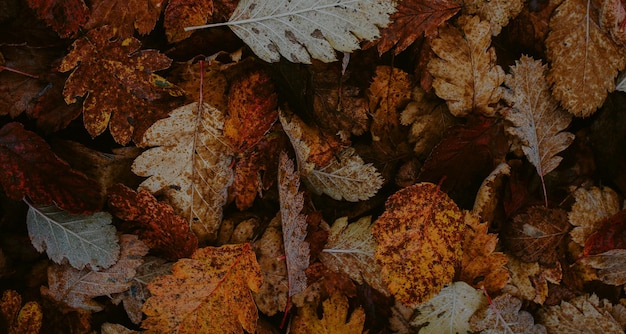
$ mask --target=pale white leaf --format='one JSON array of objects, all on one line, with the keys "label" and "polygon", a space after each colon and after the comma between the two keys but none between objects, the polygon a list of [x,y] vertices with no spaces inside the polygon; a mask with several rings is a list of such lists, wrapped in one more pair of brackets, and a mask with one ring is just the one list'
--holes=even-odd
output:
[{"label": "pale white leaf", "polygon": [[470,317],[470,323],[472,331],[482,334],[498,334],[502,333],[513,334],[546,334],[546,328],[539,324],[535,324],[533,316],[529,313],[521,310],[522,304],[521,300],[505,293],[494,298],[491,304],[485,305]]},{"label": "pale white leaf", "polygon": [[117,261],[120,251],[115,228],[111,223],[112,216],[105,212],[100,212],[86,216],[80,216],[72,215],[54,206],[46,206],[36,207],[28,203],[29,209],[27,216],[27,227],[32,244],[39,252],[46,251],[49,258],[60,265],[65,258],[76,269],[83,269],[86,265],[95,270],[109,267]]}]

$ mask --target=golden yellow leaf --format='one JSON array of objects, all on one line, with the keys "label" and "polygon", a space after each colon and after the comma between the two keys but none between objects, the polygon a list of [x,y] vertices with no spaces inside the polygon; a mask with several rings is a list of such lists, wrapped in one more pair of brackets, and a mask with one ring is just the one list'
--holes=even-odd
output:
[{"label": "golden yellow leaf", "polygon": [[190,259],[181,259],[172,268],[173,275],[159,276],[147,285],[152,295],[144,304],[143,311],[148,317],[142,322],[142,326],[149,333],[244,333],[244,330],[250,333],[254,333],[258,316],[257,309],[250,291],[258,292],[262,283],[262,275],[254,253],[250,244],[236,244],[219,247],[209,247],[198,249]]},{"label": "golden yellow leaf", "polygon": [[1,331],[10,334],[35,334],[39,332],[42,325],[43,315],[41,307],[37,302],[31,301],[22,306],[22,299],[19,293],[13,290],[5,290],[0,301],[0,316],[3,316],[7,324],[7,328],[0,328]]},{"label": "golden yellow leaf", "polygon": [[299,310],[291,325],[291,332],[295,334],[362,334],[365,319],[365,311],[360,307],[353,311],[348,319],[348,309],[349,307],[347,298],[339,293],[334,293],[330,298],[322,303],[323,313],[323,318],[319,319],[317,315],[316,305],[307,304]]},{"label": "golden yellow leaf", "polygon": [[444,285],[451,282],[454,276],[455,268],[460,262],[462,254],[461,244],[464,230],[463,213],[451,199],[435,185],[431,183],[419,183],[396,192],[386,201],[386,210],[374,224],[372,231],[379,245],[374,255],[381,266],[383,279],[387,284],[390,292],[400,301],[409,307],[423,303],[440,291]]}]

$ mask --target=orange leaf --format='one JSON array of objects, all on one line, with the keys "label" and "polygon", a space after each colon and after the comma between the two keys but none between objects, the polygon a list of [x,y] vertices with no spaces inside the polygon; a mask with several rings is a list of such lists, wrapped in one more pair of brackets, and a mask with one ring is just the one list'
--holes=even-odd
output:
[{"label": "orange leaf", "polygon": [[198,249],[190,259],[181,259],[172,268],[173,275],[159,276],[147,285],[152,295],[143,306],[143,311],[149,317],[142,322],[142,327],[147,329],[147,333],[243,333],[243,329],[250,333],[255,333],[258,314],[250,290],[258,292],[262,283],[262,276],[260,268],[250,244],[238,244],[219,247],[209,247]]},{"label": "orange leaf", "polygon": [[379,244],[375,256],[382,268],[383,278],[388,285],[389,291],[400,301],[408,306],[413,306],[423,303],[440,291],[444,285],[452,281],[456,266],[460,263],[462,252],[461,245],[463,226],[463,214],[454,202],[433,183],[420,183],[398,191],[387,200],[385,211],[374,224],[372,231]]},{"label": "orange leaf", "polygon": [[323,307],[324,315],[322,319],[318,318],[316,309],[316,305],[306,304],[303,308],[299,310],[291,326],[291,331],[295,334],[306,334],[310,333],[329,334],[358,334],[362,333],[365,320],[365,313],[363,309],[359,307],[353,311],[348,319],[348,312],[349,306],[347,298],[339,293],[334,293],[329,299],[323,302]]},{"label": "orange leaf", "polygon": [[41,306],[36,302],[32,301],[28,302],[23,306],[21,306],[22,300],[21,296],[15,290],[5,290],[0,301],[0,314],[5,318],[7,325],[7,333],[12,334],[22,334],[39,333],[42,323],[43,316]]},{"label": "orange leaf", "polygon": [[213,0],[198,0],[194,1],[182,0],[171,0],[165,10],[164,25],[168,42],[173,43],[183,40],[191,36],[192,32],[184,31],[184,27],[205,24],[213,14],[214,7]]},{"label": "orange leaf", "polygon": [[97,0],[91,2],[91,17],[84,27],[88,30],[106,25],[109,25],[116,28],[120,36],[124,38],[133,36],[135,29],[142,35],[150,33],[154,28],[160,16],[164,0],[113,0]]}]

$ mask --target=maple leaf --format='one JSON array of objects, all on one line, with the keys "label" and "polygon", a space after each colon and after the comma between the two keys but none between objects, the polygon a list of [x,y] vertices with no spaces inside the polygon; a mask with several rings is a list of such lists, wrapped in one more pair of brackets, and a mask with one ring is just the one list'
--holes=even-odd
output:
[{"label": "maple leaf", "polygon": [[546,39],[547,57],[551,64],[550,70],[547,76],[547,81],[552,87],[552,94],[560,102],[562,106],[575,116],[580,117],[587,117],[593,114],[599,106],[603,104],[608,92],[612,92],[615,87],[614,79],[619,71],[626,67],[626,50],[618,46],[607,36],[602,32],[596,20],[597,14],[594,8],[590,8],[590,1],[580,0],[566,0],[561,3],[550,20],[550,31]]},{"label": "maple leaf", "polygon": [[63,94],[67,104],[75,103],[81,97],[88,93],[83,104],[83,120],[88,133],[94,137],[102,133],[108,125],[114,140],[123,145],[127,144],[135,133],[135,142],[142,135],[134,130],[141,129],[152,122],[155,116],[150,103],[169,94],[175,96],[183,94],[181,90],[153,72],[168,68],[172,60],[155,50],[140,50],[140,41],[131,36],[125,39],[117,38],[115,29],[109,26],[105,26],[90,31],[83,37],[75,41],[69,54],[65,56],[59,67],[60,73],[73,70],[66,82]]},{"label": "maple leaf", "polygon": [[408,306],[421,304],[439,292],[444,285],[451,282],[455,272],[455,268],[461,260],[462,253],[461,244],[463,227],[463,214],[453,201],[435,185],[431,183],[419,183],[396,192],[387,199],[385,212],[377,219],[372,228],[372,232],[379,245],[376,250],[375,256],[382,269],[383,280],[387,283],[389,291],[400,301]]},{"label": "maple leaf", "polygon": [[190,259],[181,259],[172,266],[172,275],[159,276],[147,285],[152,295],[144,304],[143,311],[148,317],[142,323],[142,327],[149,333],[243,333],[243,330],[254,334],[258,316],[256,307],[250,291],[258,292],[262,283],[262,274],[250,244],[237,244],[218,247],[209,247],[198,249]]},{"label": "maple leaf", "polygon": [[165,10],[164,20],[165,34],[169,43],[174,43],[190,37],[193,32],[185,31],[183,28],[187,26],[200,25],[204,24],[212,17],[214,9],[214,0],[199,0],[195,1],[179,0],[171,0],[168,4]]},{"label": "maple leaf", "polygon": [[100,212],[87,216],[74,216],[54,206],[38,207],[29,204],[29,209],[26,220],[29,236],[34,247],[40,252],[46,250],[48,257],[56,263],[61,264],[65,258],[71,266],[80,270],[87,266],[94,270],[98,270],[102,268],[108,268],[116,262],[120,253],[115,227],[111,223],[111,214],[104,212]]},{"label": "maple leaf", "polygon": [[258,57],[267,62],[276,62],[280,60],[280,55],[295,63],[311,63],[311,57],[328,63],[336,60],[335,50],[342,52],[351,52],[358,49],[360,40],[372,40],[379,34],[378,27],[383,27],[388,24],[390,14],[395,11],[395,2],[379,0],[363,0],[359,1],[347,0],[327,0],[311,3],[304,1],[268,1],[261,4],[251,0],[241,0],[227,23],[184,28],[186,30],[206,28],[226,25],[249,46]]},{"label": "maple leaf", "polygon": [[20,294],[13,290],[5,290],[0,301],[0,314],[4,319],[7,326],[5,329],[6,333],[11,334],[22,334],[39,333],[42,325],[43,315],[41,307],[36,301],[29,301],[22,306],[22,298]]},{"label": "maple leaf", "polygon": [[91,1],[91,14],[88,21],[85,25],[85,29],[89,30],[106,25],[116,28],[120,37],[124,38],[133,36],[135,29],[142,35],[150,33],[154,28],[160,16],[164,0],[150,0],[146,1],[142,0],[118,0],[114,1],[104,0]]},{"label": "maple leaf", "polygon": [[504,266],[507,262],[507,256],[500,252],[495,252],[498,240],[497,235],[488,233],[488,223],[482,223],[478,217],[471,213],[466,211],[465,214],[465,223],[467,226],[464,233],[464,239],[462,244],[463,254],[461,262],[461,268],[459,279],[471,285],[476,288],[484,288],[487,292],[491,293],[499,291],[509,281],[509,273]]},{"label": "maple leaf", "polygon": [[460,10],[461,6],[456,1],[442,0],[403,0],[398,3],[397,11],[391,15],[391,23],[385,28],[381,30],[381,36],[377,48],[380,55],[388,51],[395,46],[394,52],[395,56],[404,50],[423,34],[427,36],[435,36],[437,33],[437,28]]},{"label": "maple leaf", "polygon": [[508,294],[503,294],[493,299],[490,304],[483,305],[482,308],[476,311],[469,320],[470,326],[472,332],[489,333],[509,333],[513,334],[517,333],[542,334],[546,333],[546,328],[539,324],[534,324],[534,318],[530,313],[520,310],[522,306],[522,301]]},{"label": "maple leaf", "polygon": [[602,29],[610,34],[610,36],[615,43],[621,46],[626,45],[626,30],[623,23],[626,19],[626,10],[620,0],[603,0],[599,12],[599,22]]},{"label": "maple leaf", "polygon": [[512,107],[505,114],[505,118],[514,125],[506,130],[521,140],[524,153],[530,162],[534,165],[541,180],[545,202],[547,207],[547,193],[544,180],[544,176],[554,170],[563,159],[556,155],[567,148],[574,140],[575,135],[564,131],[569,125],[572,117],[567,113],[559,109],[558,102],[551,96],[548,84],[545,79],[546,67],[542,65],[540,60],[534,60],[528,56],[523,56],[511,69],[512,74],[507,76],[505,83],[511,91],[506,91],[504,97]]},{"label": "maple leaf", "polygon": [[256,241],[253,245],[263,276],[263,283],[258,293],[254,293],[254,298],[259,311],[271,317],[278,312],[285,310],[287,304],[289,289],[287,274],[287,267],[286,262],[281,258],[285,255],[279,216],[276,216],[272,221],[259,240]]},{"label": "maple leaf", "polygon": [[604,309],[605,305],[612,304],[607,300],[601,300],[594,294],[592,295],[581,295],[569,301],[562,301],[560,305],[551,306],[540,310],[538,314],[540,321],[550,333],[556,333],[576,331],[590,333],[624,333],[621,327],[608,311]]},{"label": "maple leaf", "polygon": [[36,11],[38,17],[45,21],[47,25],[51,27],[58,33],[60,37],[65,38],[71,37],[76,34],[81,27],[87,22],[89,15],[89,9],[85,4],[83,0],[71,0],[67,1],[51,0],[27,0],[29,7]]},{"label": "maple leaf", "polygon": [[171,111],[169,117],[156,122],[145,132],[142,143],[143,146],[157,146],[146,151],[135,160],[131,169],[136,175],[148,177],[139,187],[163,195],[172,205],[177,213],[186,219],[201,243],[214,240],[222,218],[222,207],[226,201],[228,187],[232,181],[232,171],[229,166],[231,161],[231,150],[227,145],[223,133],[223,113],[207,104],[192,103]]},{"label": "maple leaf", "polygon": [[575,227],[570,231],[570,235],[573,241],[579,245],[584,247],[585,242],[590,235],[600,229],[604,221],[620,211],[621,201],[618,194],[610,188],[606,187],[594,187],[587,189],[582,187],[577,189],[572,193],[575,200],[571,210],[568,214],[569,223]]},{"label": "maple leaf", "polygon": [[136,268],[143,263],[142,257],[148,252],[148,248],[135,235],[120,235],[120,242],[121,250],[118,262],[105,270],[97,271],[86,269],[79,270],[66,265],[51,265],[48,270],[48,287],[41,287],[41,294],[58,302],[62,302],[71,307],[97,312],[103,309],[102,305],[91,299],[100,296],[104,296],[129,290],[136,272]]},{"label": "maple leaf", "polygon": [[173,208],[166,203],[158,202],[150,192],[144,189],[136,192],[120,183],[109,189],[108,206],[116,217],[134,223],[140,227],[139,234],[140,239],[151,249],[162,254],[167,260],[176,260],[183,257],[188,257],[197,249],[198,243],[197,237],[191,232],[188,222],[183,218],[175,214]]},{"label": "maple leaf", "polygon": [[470,328],[469,319],[478,309],[487,304],[487,300],[481,291],[473,288],[464,282],[456,282],[443,288],[439,293],[423,304],[415,308],[415,315],[411,320],[411,325],[418,328],[422,331],[433,333],[470,333]]},{"label": "maple leaf", "polygon": [[316,305],[307,304],[298,311],[291,324],[290,331],[295,334],[319,333],[322,334],[358,334],[362,333],[365,320],[365,311],[360,307],[354,310],[348,319],[349,304],[347,298],[339,293],[335,293],[322,303],[323,313],[322,320],[317,317]]},{"label": "maple leaf", "polygon": [[76,214],[86,214],[95,212],[102,205],[97,184],[72,168],[65,162],[60,159],[50,150],[50,146],[40,137],[34,133],[26,130],[20,123],[13,122],[5,125],[0,129],[0,161],[4,167],[0,177],[0,181],[8,197],[14,200],[20,200],[27,196],[34,205],[49,205],[54,204],[66,211]]},{"label": "maple leaf", "polygon": [[309,265],[309,243],[304,240],[307,234],[307,227],[306,216],[301,213],[303,208],[304,200],[303,194],[297,191],[300,184],[299,173],[294,168],[293,161],[287,158],[287,154],[283,152],[280,157],[279,164],[278,182],[280,203],[280,212],[286,261],[288,273],[289,287],[289,297],[304,291],[307,285],[305,270]]},{"label": "maple leaf", "polygon": [[617,286],[626,284],[626,249],[613,249],[602,253],[585,256],[580,261],[584,264],[588,265],[597,270],[598,279],[603,283]]},{"label": "maple leaf", "polygon": [[336,220],[332,226],[326,244],[319,257],[323,264],[330,269],[339,273],[343,273],[360,284],[366,282],[375,289],[384,294],[388,294],[387,288],[382,280],[381,273],[381,269],[374,256],[376,246],[376,242],[371,232],[371,217],[367,216],[362,218],[355,222],[348,224],[348,217],[343,217]]},{"label": "maple leaf", "polygon": [[499,35],[503,27],[507,26],[510,20],[514,19],[522,10],[524,7],[524,0],[463,0],[463,9],[466,14],[478,15],[481,19],[489,22],[491,26],[491,31],[493,36]]},{"label": "maple leaf", "polygon": [[457,23],[461,30],[451,26],[442,26],[439,30],[439,37],[431,40],[431,47],[437,57],[431,59],[428,64],[428,70],[434,77],[433,84],[436,94],[447,102],[450,112],[455,116],[464,116],[472,112],[490,116],[494,114],[493,104],[497,103],[501,96],[500,86],[504,80],[505,76],[504,72],[500,66],[496,64],[496,55],[494,47],[489,47],[491,42],[490,26],[488,22],[482,21],[476,16],[469,17],[465,16],[458,19]]}]

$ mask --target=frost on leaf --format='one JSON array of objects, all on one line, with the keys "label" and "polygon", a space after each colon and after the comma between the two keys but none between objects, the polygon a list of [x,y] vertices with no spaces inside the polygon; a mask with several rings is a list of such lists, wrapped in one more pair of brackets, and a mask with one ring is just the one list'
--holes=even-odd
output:
[{"label": "frost on leaf", "polygon": [[66,82],[63,92],[66,104],[74,103],[86,95],[83,105],[83,120],[85,127],[91,136],[98,136],[108,127],[116,142],[125,145],[133,139],[137,142],[141,135],[138,130],[145,130],[150,123],[161,116],[150,103],[168,95],[182,95],[181,90],[153,72],[168,68],[172,60],[155,50],[139,50],[141,42],[133,37],[123,39],[118,37],[114,28],[105,26],[90,31],[83,37],[74,41],[73,48],[60,64],[59,71],[66,72],[73,70]]},{"label": "frost on leaf", "polygon": [[583,333],[623,333],[622,328],[612,316],[604,307],[611,304],[608,300],[601,300],[595,295],[581,295],[569,301],[562,301],[560,305],[551,306],[540,310],[538,314],[539,322],[543,324],[549,333],[569,333],[576,331]]},{"label": "frost on leaf", "polygon": [[[39,333],[42,325],[43,316],[42,309],[38,302],[34,301],[29,301],[22,306],[22,298],[20,294],[13,290],[5,290],[0,301],[0,318],[4,318],[4,320],[0,326],[0,330],[3,330],[3,333],[16,334],[24,334]],[[6,328],[2,328],[2,325],[6,325]]]},{"label": "frost on leaf", "polygon": [[381,273],[381,269],[374,256],[375,249],[377,244],[371,232],[371,217],[364,217],[355,222],[348,224],[347,216],[336,220],[332,226],[326,244],[319,257],[323,264],[328,268],[336,272],[345,274],[352,279],[360,284],[365,282],[381,293],[388,294],[387,289],[382,280]]},{"label": "frost on leaf", "polygon": [[268,316],[272,316],[285,310],[287,303],[289,286],[288,282],[286,261],[281,258],[285,255],[282,234],[280,227],[280,219],[277,217],[272,221],[259,240],[256,241],[253,245],[263,276],[263,283],[259,292],[253,294],[257,306],[260,311]]},{"label": "frost on leaf", "polygon": [[157,146],[146,151],[135,160],[132,167],[134,173],[148,178],[140,185],[140,189],[146,189],[155,194],[164,196],[172,205],[177,213],[186,219],[201,243],[215,240],[222,217],[222,206],[226,203],[228,186],[232,183],[232,172],[230,165],[232,154],[223,134],[224,118],[222,112],[206,104],[200,108],[198,103],[192,103],[173,110],[167,118],[157,121],[145,132],[142,146]]},{"label": "frost on leaf", "polygon": [[423,303],[436,294],[453,279],[456,267],[461,260],[462,253],[461,244],[464,229],[463,214],[454,202],[433,183],[418,183],[397,192],[387,199],[385,211],[374,224],[372,231],[379,245],[374,255],[382,268],[382,276],[392,295],[407,306],[414,306]]},{"label": "frost on leaf", "polygon": [[546,328],[542,325],[534,323],[534,318],[530,313],[520,310],[522,306],[522,301],[508,294],[503,294],[493,299],[491,304],[486,304],[469,318],[470,326],[472,332],[486,333],[535,334],[542,334],[546,333]]},{"label": "frost on leaf", "polygon": [[347,298],[337,291],[322,303],[323,315],[322,319],[318,318],[316,305],[306,304],[304,307],[300,308],[291,325],[291,332],[295,334],[306,334],[310,333],[329,334],[362,334],[365,321],[365,311],[360,307],[354,310],[348,318],[349,305]]},{"label": "frost on leaf", "polygon": [[572,116],[560,109],[557,101],[551,96],[548,84],[545,79],[546,65],[542,65],[540,60],[534,60],[527,56],[523,56],[511,69],[511,75],[507,75],[505,84],[510,88],[503,95],[511,107],[505,115],[506,119],[511,122],[513,126],[508,128],[508,132],[520,139],[524,153],[528,159],[535,167],[541,179],[544,194],[544,198],[547,204],[546,191],[544,177],[558,166],[562,159],[558,154],[567,148],[574,140],[575,135],[564,131],[570,124]]},{"label": "frost on leaf", "polygon": [[58,302],[63,302],[69,306],[95,312],[102,310],[103,306],[91,298],[123,292],[130,288],[137,269],[143,262],[142,257],[148,252],[148,248],[134,235],[121,235],[120,240],[121,250],[119,260],[112,266],[107,269],[98,272],[87,269],[78,270],[67,265],[53,265],[48,268],[48,281],[49,287],[41,287],[41,294],[47,296]]},{"label": "frost on leaf", "polygon": [[552,88],[552,93],[565,109],[577,117],[587,117],[591,115],[603,104],[607,94],[615,89],[614,79],[626,64],[626,49],[615,44],[606,34],[602,32],[598,24],[598,14],[590,1],[580,0],[564,0],[556,10],[550,21],[550,31],[546,39],[547,57],[551,64],[547,79]]},{"label": "frost on leaf", "polygon": [[54,206],[34,206],[29,204],[29,209],[26,221],[30,238],[33,245],[39,252],[46,251],[49,258],[60,265],[65,258],[73,268],[82,269],[87,266],[92,269],[97,270],[110,267],[118,260],[120,250],[116,234],[116,229],[111,223],[111,214],[104,212],[100,212],[87,216],[72,215]]},{"label": "frost on leaf", "polygon": [[428,70],[434,77],[433,86],[437,95],[446,101],[451,113],[456,116],[465,116],[471,112],[475,112],[488,116],[493,115],[495,111],[492,105],[498,102],[501,96],[500,86],[504,80],[505,74],[501,67],[496,64],[496,53],[494,48],[490,47],[491,41],[491,31],[489,23],[481,20],[476,16],[469,17],[465,16],[458,19],[458,25],[461,30],[451,26],[444,26],[439,29],[439,37],[434,39],[431,43],[432,49],[437,56],[428,62]]},{"label": "frost on leaf", "polygon": [[133,36],[136,29],[140,35],[145,35],[151,32],[154,28],[160,16],[164,0],[97,0],[91,2],[91,15],[88,22],[85,25],[85,29],[88,30],[107,25],[115,27],[120,36],[124,38]]},{"label": "frost on leaf", "polygon": [[411,325],[420,328],[420,331],[431,333],[444,333],[448,334],[461,333],[470,333],[470,328],[469,319],[477,310],[487,304],[487,300],[481,290],[475,289],[463,282],[457,282],[445,287],[436,295],[425,303],[415,308],[416,313],[411,320]]},{"label": "frost on leaf", "polygon": [[[325,0],[312,2],[303,0],[293,1],[267,1],[241,0],[228,22],[220,25],[226,25],[249,46],[258,57],[267,62],[276,62],[280,60],[280,55],[295,63],[311,63],[311,58],[329,62],[336,61],[335,50],[342,52],[351,52],[360,48],[359,44],[360,40],[372,40],[378,36],[380,27],[386,26],[389,21],[389,15],[395,11],[395,2],[383,0]],[[210,25],[186,28],[186,30],[216,26]]]},{"label": "frost on leaf", "polygon": [[522,10],[524,7],[524,0],[463,0],[463,9],[466,14],[477,14],[481,19],[489,22],[491,26],[491,31],[493,36],[499,35],[503,27],[507,26],[510,20],[514,19]]},{"label": "frost on leaf", "polygon": [[251,291],[258,292],[262,282],[262,274],[250,244],[236,244],[219,247],[209,247],[198,249],[190,259],[182,259],[175,263],[172,269],[173,275],[158,276],[147,285],[152,295],[144,304],[143,311],[148,317],[141,324],[147,333],[209,333],[213,334],[255,332],[258,315]]},{"label": "frost on leaf", "polygon": [[279,189],[280,209],[285,254],[288,274],[289,286],[289,295],[290,297],[303,291],[307,286],[307,279],[305,274],[305,270],[309,265],[309,258],[310,254],[309,243],[304,241],[307,234],[307,225],[306,216],[301,213],[304,203],[304,198],[302,193],[298,191],[300,183],[299,174],[294,168],[293,161],[288,158],[286,153],[282,153],[279,162],[278,185]]},{"label": "frost on leaf", "polygon": [[593,233],[602,227],[604,221],[620,211],[621,201],[618,194],[610,188],[606,187],[597,187],[593,186],[588,189],[582,188],[576,189],[573,193],[575,201],[570,212],[568,214],[569,223],[575,227],[570,232],[571,239],[581,246],[585,246],[585,240]]}]

